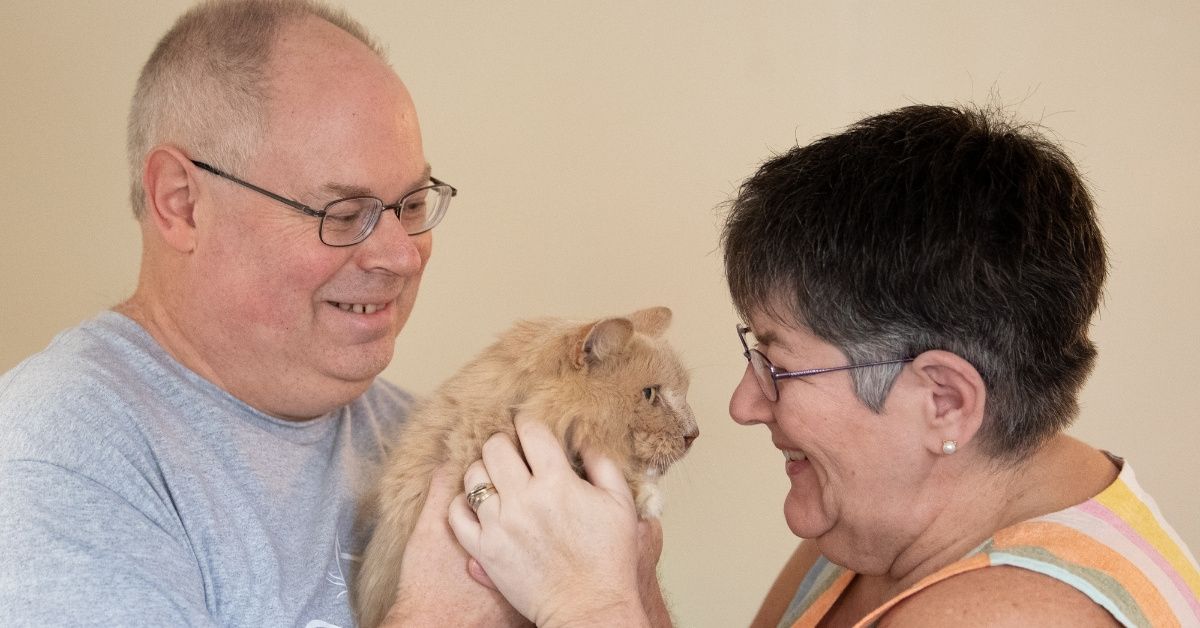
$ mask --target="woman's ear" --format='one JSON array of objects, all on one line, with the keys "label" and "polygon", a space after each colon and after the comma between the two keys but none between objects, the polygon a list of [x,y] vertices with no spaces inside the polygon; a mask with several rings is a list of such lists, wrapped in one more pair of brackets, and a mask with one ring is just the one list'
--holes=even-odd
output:
[{"label": "woman's ear", "polygon": [[986,400],[986,388],[981,376],[972,364],[954,353],[938,350],[931,350],[918,355],[911,364],[925,402],[925,447],[935,455],[951,455],[971,444],[982,425]]},{"label": "woman's ear", "polygon": [[183,253],[191,252],[196,247],[196,226],[193,213],[197,195],[192,175],[194,171],[188,158],[175,148],[167,146],[160,146],[153,149],[147,157],[143,171],[143,184],[145,192],[145,221],[154,228],[169,247]]}]

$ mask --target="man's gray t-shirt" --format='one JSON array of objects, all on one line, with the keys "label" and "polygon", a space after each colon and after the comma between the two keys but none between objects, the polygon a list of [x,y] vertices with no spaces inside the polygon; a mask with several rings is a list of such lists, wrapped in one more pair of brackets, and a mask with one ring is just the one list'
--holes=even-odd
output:
[{"label": "man's gray t-shirt", "polygon": [[346,583],[363,540],[354,527],[354,508],[381,455],[381,442],[407,414],[412,398],[380,379],[358,400],[323,417],[301,422],[282,421],[254,410],[175,361],[135,321],[110,311],[57,336],[50,346],[0,377],[0,615],[8,625],[205,626],[352,626]]}]

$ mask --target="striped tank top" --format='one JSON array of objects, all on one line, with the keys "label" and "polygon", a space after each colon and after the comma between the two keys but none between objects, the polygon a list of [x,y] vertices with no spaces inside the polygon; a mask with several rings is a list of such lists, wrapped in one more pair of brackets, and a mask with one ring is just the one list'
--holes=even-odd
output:
[{"label": "striped tank top", "polygon": [[[1164,518],[1153,500],[1137,485],[1131,465],[1124,464],[1116,480],[1099,494],[1084,503],[1002,529],[962,559],[931,574],[863,618],[855,628],[872,626],[883,614],[904,599],[933,584],[963,572],[993,566],[1011,566],[1035,571],[1070,585],[1107,610],[1122,625],[1132,627],[1200,626],[1200,569],[1194,556]],[[780,628],[805,628],[817,625],[856,575],[820,556],[800,585],[780,623]]]}]

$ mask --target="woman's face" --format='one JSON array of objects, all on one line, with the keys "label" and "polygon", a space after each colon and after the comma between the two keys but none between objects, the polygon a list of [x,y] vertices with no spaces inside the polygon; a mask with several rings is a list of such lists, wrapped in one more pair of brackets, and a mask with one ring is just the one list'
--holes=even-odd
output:
[{"label": "woman's face", "polygon": [[[784,454],[784,470],[791,484],[784,502],[784,515],[791,530],[800,537],[815,540],[827,558],[866,574],[884,568],[922,531],[939,499],[927,488],[932,459],[922,446],[918,396],[908,393],[904,384],[907,374],[903,370],[886,401],[882,413],[876,414],[855,396],[849,370],[778,381],[779,401],[768,401],[748,366],[730,401],[730,414],[739,424],[763,424],[769,429],[774,446]],[[821,340],[806,329],[782,324],[759,313],[748,321],[759,349],[779,370],[792,371],[849,364],[848,358],[832,345]]]}]

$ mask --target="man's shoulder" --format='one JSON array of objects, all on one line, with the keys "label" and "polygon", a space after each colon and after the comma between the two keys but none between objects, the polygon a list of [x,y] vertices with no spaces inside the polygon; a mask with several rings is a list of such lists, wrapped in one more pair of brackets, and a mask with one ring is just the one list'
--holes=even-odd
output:
[{"label": "man's shoulder", "polygon": [[151,358],[150,337],[131,320],[112,312],[106,312],[58,333],[44,349],[28,357],[8,372],[0,374],[0,401],[22,393],[35,392],[39,398],[62,388],[94,385],[126,373],[139,372],[138,363]]},{"label": "man's shoulder", "polygon": [[125,419],[136,416],[156,387],[147,364],[151,359],[136,330],[124,328],[135,324],[115,314],[107,313],[59,333],[45,349],[31,356],[0,377],[0,457],[37,459],[49,453],[92,448],[99,441],[111,441],[118,432],[136,432],[138,428]]}]

